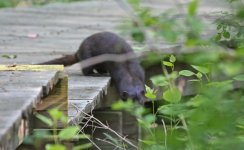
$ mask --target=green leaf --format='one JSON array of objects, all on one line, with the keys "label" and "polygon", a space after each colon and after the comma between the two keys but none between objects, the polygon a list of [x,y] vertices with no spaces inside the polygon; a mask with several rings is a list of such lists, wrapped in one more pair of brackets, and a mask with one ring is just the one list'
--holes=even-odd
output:
[{"label": "green leaf", "polygon": [[198,72],[196,75],[198,79],[201,79],[202,77],[202,73]]},{"label": "green leaf", "polygon": [[48,111],[50,115],[54,120],[58,120],[62,118],[63,114],[64,115],[62,111],[60,111],[56,108],[52,109],[48,110]]},{"label": "green leaf", "polygon": [[70,126],[72,127],[68,127],[61,130],[58,135],[59,138],[65,140],[70,140],[74,138],[78,135],[78,131],[81,129],[77,126]]},{"label": "green leaf", "polygon": [[156,98],[156,95],[154,93],[150,93],[148,91],[145,95],[147,98],[152,99],[152,100]]},{"label": "green leaf", "polygon": [[209,73],[210,69],[209,71],[209,68],[201,66],[191,65],[193,68],[202,73],[205,74]]},{"label": "green leaf", "polygon": [[165,66],[172,67],[174,66],[173,63],[167,61],[163,61],[163,63]]},{"label": "green leaf", "polygon": [[141,43],[145,40],[145,37],[143,31],[139,30],[141,29],[136,28],[132,30],[131,35],[131,36],[133,39],[134,40]]},{"label": "green leaf", "polygon": [[169,60],[170,60],[171,63],[174,63],[176,61],[176,57],[173,55],[171,55]]},{"label": "green leaf", "polygon": [[2,55],[3,58],[12,59],[18,58],[17,57],[17,55],[8,55],[4,54],[6,55]]},{"label": "green leaf", "polygon": [[47,144],[45,147],[46,150],[66,150],[66,147],[64,145],[56,144],[55,145],[51,144]]},{"label": "green leaf", "polygon": [[156,97],[155,93],[154,93],[153,89],[152,89],[146,85],[145,84],[146,89],[146,93],[145,96],[150,99],[155,99]]},{"label": "green leaf", "polygon": [[112,109],[115,110],[123,110],[121,109],[129,110],[133,109],[133,101],[130,99],[126,101],[123,101],[121,100],[113,104],[112,105]]},{"label": "green leaf", "polygon": [[158,110],[159,112],[165,115],[167,115],[174,116],[179,115],[187,111],[187,107],[183,104],[167,104],[169,105],[164,105],[159,107]]},{"label": "green leaf", "polygon": [[222,34],[220,33],[218,33],[215,38],[216,42],[217,41],[221,40]]},{"label": "green leaf", "polygon": [[149,114],[145,116],[144,115],[143,120],[149,124],[153,124],[151,123],[155,122],[156,118],[155,119],[155,115],[151,114]]},{"label": "green leaf", "polygon": [[141,142],[148,145],[152,145],[156,144],[156,141],[152,140],[140,140]]},{"label": "green leaf", "polygon": [[106,133],[102,133],[107,137],[105,138],[109,140],[116,145],[119,145],[119,141],[117,139]]},{"label": "green leaf", "polygon": [[223,32],[223,37],[227,39],[231,38],[230,37],[230,33],[228,31],[224,31],[226,32]]},{"label": "green leaf", "polygon": [[197,9],[198,5],[198,0],[192,0],[188,6],[188,15],[193,16],[197,15],[196,14]]},{"label": "green leaf", "polygon": [[168,79],[162,75],[155,75],[157,76],[153,76],[151,79],[154,85],[159,86],[163,86],[161,87],[168,85],[169,85]]},{"label": "green leaf", "polygon": [[181,99],[181,93],[178,88],[174,88],[166,90],[163,94],[163,98],[167,101],[171,103],[178,103]]},{"label": "green leaf", "polygon": [[54,123],[51,119],[43,115],[37,114],[36,117],[44,123],[50,127],[52,127]]},{"label": "green leaf", "polygon": [[188,77],[194,75],[195,73],[191,71],[187,70],[183,70],[179,72],[179,75],[186,76]]},{"label": "green leaf", "polygon": [[91,147],[92,147],[92,143],[85,143],[87,144],[77,145],[79,146],[74,146],[72,150],[82,150],[87,149]]},{"label": "green leaf", "polygon": [[217,26],[217,30],[220,30],[222,28],[222,24],[220,24]]},{"label": "green leaf", "polygon": [[240,81],[244,81],[244,74],[240,75],[239,75],[235,77],[234,76],[234,80]]}]

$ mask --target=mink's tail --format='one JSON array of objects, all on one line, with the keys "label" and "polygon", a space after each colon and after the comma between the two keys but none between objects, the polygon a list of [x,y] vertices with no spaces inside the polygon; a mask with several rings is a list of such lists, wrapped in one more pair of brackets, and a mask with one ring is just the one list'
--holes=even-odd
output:
[{"label": "mink's tail", "polygon": [[37,65],[60,65],[69,66],[74,64],[80,61],[76,55],[77,54],[73,54],[71,55],[66,55],[63,57],[51,60],[46,62],[40,63]]}]

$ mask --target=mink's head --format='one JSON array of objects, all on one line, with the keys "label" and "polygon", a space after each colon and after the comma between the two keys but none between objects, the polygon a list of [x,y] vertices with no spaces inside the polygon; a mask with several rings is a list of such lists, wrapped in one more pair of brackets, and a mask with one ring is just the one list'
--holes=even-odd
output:
[{"label": "mink's head", "polygon": [[144,105],[145,101],[146,103],[147,98],[145,96],[145,89],[144,85],[142,86],[129,87],[127,90],[124,90],[120,92],[120,96],[122,99],[123,100],[131,99],[139,103],[140,104]]}]

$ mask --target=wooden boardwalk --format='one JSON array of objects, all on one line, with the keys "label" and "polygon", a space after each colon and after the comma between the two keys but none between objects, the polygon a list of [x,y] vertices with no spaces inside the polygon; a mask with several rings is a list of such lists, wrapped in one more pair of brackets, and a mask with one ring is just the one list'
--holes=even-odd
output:
[{"label": "wooden boardwalk", "polygon": [[[123,3],[113,0],[103,1],[97,0],[87,1],[66,4],[52,4],[45,6],[41,6],[25,8],[9,8],[0,10],[0,64],[6,64],[10,65],[19,64],[35,64],[75,52],[84,38],[94,33],[102,31],[110,31],[118,33],[117,25],[120,25],[123,19],[128,20],[129,16]],[[3,135],[10,131],[10,127],[5,126],[2,122],[14,121],[19,122],[22,110],[29,110],[40,96],[41,87],[50,86],[48,83],[55,79],[56,71],[42,72],[6,72],[0,71],[0,140],[2,140]],[[80,65],[77,64],[70,67],[65,68],[65,72],[69,74],[68,94],[69,106],[68,113],[70,124],[78,121],[83,117],[83,112],[88,113],[92,111],[100,102],[105,96],[109,89],[110,81],[110,77],[87,77],[81,76]],[[162,11],[175,5],[170,1],[165,1],[155,0],[153,2],[149,0],[143,4],[154,8],[155,11]],[[216,0],[216,4],[214,7],[212,4],[200,9],[202,16],[208,17],[210,11],[222,10],[222,5],[219,5]],[[26,78],[25,82],[19,82],[20,78]],[[4,101],[9,101],[8,105],[2,106]],[[22,98],[23,93],[29,98],[26,99]],[[30,84],[35,81],[38,81],[34,85]],[[182,0],[183,4],[189,1]],[[164,43],[165,47],[171,46]],[[36,79],[37,76],[41,78]]]},{"label": "wooden boardwalk", "polygon": [[61,72],[58,72],[58,70],[63,70],[63,67],[59,67],[54,69],[46,69],[41,71],[41,67],[29,68],[26,66],[0,66],[0,128],[0,149],[14,149],[22,142],[24,137],[28,134],[30,127],[30,122],[32,115],[32,109],[36,107],[43,97],[48,95],[55,85],[59,80],[61,76]]}]

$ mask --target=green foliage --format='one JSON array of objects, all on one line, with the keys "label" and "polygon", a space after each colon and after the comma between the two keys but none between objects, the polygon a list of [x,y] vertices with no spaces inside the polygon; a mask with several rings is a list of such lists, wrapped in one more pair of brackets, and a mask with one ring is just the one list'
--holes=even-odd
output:
[{"label": "green foliage", "polygon": [[240,75],[237,76],[233,78],[236,80],[239,81],[244,81],[244,74]]},{"label": "green foliage", "polygon": [[231,0],[233,1],[229,1],[233,9],[229,10],[230,11],[221,12],[220,18],[219,16],[216,20],[216,21],[218,33],[216,34],[215,39],[217,41],[222,41],[222,45],[233,48],[243,47],[244,46],[243,42],[244,38],[244,28],[243,24],[244,12],[244,8],[242,0]]},{"label": "green foliage", "polygon": [[[46,131],[35,131],[32,137],[26,137],[28,138],[24,141],[29,144],[34,144],[39,140],[45,140],[43,139],[53,140],[54,143],[45,145],[45,149],[48,150],[67,150],[66,146],[62,144],[62,141],[71,141],[75,139],[85,139],[89,138],[89,135],[81,134],[79,134],[80,128],[79,126],[69,126],[64,128],[59,131],[57,126],[59,121],[60,121],[64,124],[67,124],[67,116],[61,111],[55,108],[48,110],[50,117],[49,119],[49,117],[38,114],[36,114],[36,117],[39,119],[44,123],[51,128],[52,128],[52,134]],[[86,144],[75,146],[71,149],[75,150],[79,150],[88,148],[92,146],[92,144],[90,143],[86,143]]]},{"label": "green foliage", "polygon": [[[244,83],[243,66],[244,60],[243,37],[243,20],[244,16],[243,5],[240,0],[231,0],[229,1],[233,8],[230,12],[222,12],[220,17],[216,19],[216,31],[215,42],[211,39],[202,39],[201,37],[204,26],[197,14],[197,9],[200,1],[196,0],[191,0],[188,5],[186,14],[181,20],[174,19],[174,11],[165,11],[165,13],[155,15],[150,9],[141,6],[137,0],[132,6],[138,18],[132,21],[131,28],[126,30],[130,32],[139,28],[144,41],[138,41],[147,44],[146,39],[150,38],[161,41],[162,38],[174,44],[178,43],[178,39],[183,39],[181,42],[183,47],[197,50],[186,54],[168,55],[163,56],[160,60],[162,67],[162,74],[152,77],[151,80],[154,85],[153,88],[146,86],[146,97],[152,100],[153,107],[151,114],[142,107],[132,102],[119,102],[120,107],[115,107],[126,110],[138,118],[138,122],[143,130],[141,139],[139,139],[141,144],[140,149],[147,150],[155,149],[170,150],[202,150],[206,149],[213,150],[224,150],[233,149],[242,150],[244,146],[244,119],[243,115],[244,97],[244,92],[243,87]],[[191,95],[185,95],[185,89],[177,88],[183,86],[177,83],[183,78],[186,83],[193,81],[190,85],[194,84]],[[229,43],[223,46],[234,48],[231,52],[224,47],[219,47],[218,44],[222,44],[222,40]],[[158,56],[156,55],[147,58],[149,64],[151,59]],[[179,62],[183,62],[184,66],[177,66]],[[240,86],[236,87],[237,81]],[[146,32],[148,37],[144,38]],[[159,89],[163,90],[162,94]]]},{"label": "green foliage", "polygon": [[11,7],[16,5],[16,0],[0,0],[0,8],[5,7]]}]

